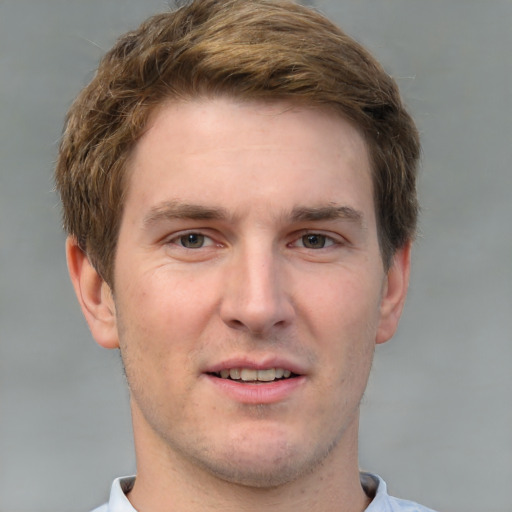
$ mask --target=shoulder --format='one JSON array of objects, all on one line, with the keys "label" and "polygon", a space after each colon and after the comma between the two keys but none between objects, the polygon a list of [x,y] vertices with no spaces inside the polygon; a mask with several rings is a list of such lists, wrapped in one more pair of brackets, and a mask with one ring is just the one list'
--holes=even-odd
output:
[{"label": "shoulder", "polygon": [[106,503],[101,506],[97,508],[90,512],[108,512],[108,504]]},{"label": "shoulder", "polygon": [[373,497],[372,501],[365,512],[436,512],[415,502],[414,502],[393,497],[388,494],[387,486],[384,480],[377,475],[368,473],[361,473],[361,482],[363,487],[368,495]]},{"label": "shoulder", "polygon": [[90,512],[136,512],[131,505],[126,495],[132,488],[135,480],[135,476],[131,476],[127,477],[123,477],[115,479],[111,487],[110,497],[108,502]]},{"label": "shoulder", "polygon": [[392,497],[389,497],[389,499],[391,506],[390,512],[436,512],[431,509],[414,502],[400,499]]}]

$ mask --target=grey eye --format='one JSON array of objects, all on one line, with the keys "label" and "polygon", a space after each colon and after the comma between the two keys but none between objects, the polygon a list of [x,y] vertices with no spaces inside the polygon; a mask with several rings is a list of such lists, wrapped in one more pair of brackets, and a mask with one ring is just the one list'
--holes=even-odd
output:
[{"label": "grey eye", "polygon": [[197,233],[189,233],[184,235],[179,238],[180,243],[183,247],[192,249],[199,248],[203,247],[205,240],[205,236],[201,234]]},{"label": "grey eye", "polygon": [[319,234],[307,234],[302,237],[302,243],[305,248],[316,249],[324,248],[326,243],[326,236]]}]

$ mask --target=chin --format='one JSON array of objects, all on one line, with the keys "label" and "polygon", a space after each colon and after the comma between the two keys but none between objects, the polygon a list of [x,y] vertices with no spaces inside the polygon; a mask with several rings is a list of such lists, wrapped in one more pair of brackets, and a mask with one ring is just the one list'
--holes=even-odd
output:
[{"label": "chin", "polygon": [[299,478],[303,473],[302,468],[297,464],[290,460],[285,462],[271,463],[267,463],[260,461],[257,463],[253,460],[250,462],[245,462],[237,461],[228,465],[223,461],[216,465],[214,461],[203,462],[204,468],[215,477],[230,483],[242,486],[261,489],[276,488],[287,484]]},{"label": "chin", "polygon": [[247,487],[260,488],[276,488],[290,483],[311,472],[328,457],[335,445],[308,447],[304,438],[293,443],[288,440],[274,438],[272,442],[270,437],[251,440],[247,438],[234,442],[228,452],[214,454],[210,451],[210,457],[198,461],[200,465],[212,475],[227,482]]}]

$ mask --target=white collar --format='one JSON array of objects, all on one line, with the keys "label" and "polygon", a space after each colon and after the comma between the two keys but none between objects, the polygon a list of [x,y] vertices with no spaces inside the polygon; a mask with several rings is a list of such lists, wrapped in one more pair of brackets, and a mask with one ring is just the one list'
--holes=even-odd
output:
[{"label": "white collar", "polygon": [[[399,510],[404,512],[409,511],[413,512],[420,511],[430,512],[428,509],[418,506],[414,503],[396,499],[388,496],[386,483],[377,475],[361,471],[360,476],[361,484],[366,493],[373,500],[364,512],[391,512]],[[109,502],[92,512],[137,512],[130,503],[126,495],[133,487],[135,480],[135,476],[128,476],[115,479],[112,485]]]}]

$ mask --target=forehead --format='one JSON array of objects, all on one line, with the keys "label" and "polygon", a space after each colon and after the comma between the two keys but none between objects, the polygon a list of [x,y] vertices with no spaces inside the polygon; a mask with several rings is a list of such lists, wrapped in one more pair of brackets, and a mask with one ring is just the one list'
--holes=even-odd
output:
[{"label": "forehead", "polygon": [[[242,135],[248,131],[253,139],[265,134],[267,129],[284,127],[295,135],[298,131],[312,139],[317,139],[313,134],[314,129],[323,126],[335,135],[342,127],[344,143],[358,144],[358,151],[361,156],[368,156],[368,149],[364,136],[357,126],[340,112],[332,107],[311,105],[300,101],[272,99],[255,100],[226,95],[199,96],[181,100],[172,99],[165,101],[155,108],[149,117],[144,134],[135,145],[135,150],[145,144],[144,140],[150,137],[155,139],[154,132],[171,131],[184,137],[190,134],[196,134],[199,144],[204,147],[208,145],[208,138],[214,146],[218,143],[212,136],[212,127],[216,130],[217,136],[230,132],[233,127]],[[325,130],[319,130],[319,137],[325,136]],[[329,137],[324,143],[328,146],[331,141]],[[338,139],[335,143],[339,145],[342,141]]]},{"label": "forehead", "polygon": [[210,98],[167,102],[157,109],[150,118],[146,132],[136,145],[131,160],[127,201],[136,194],[142,202],[175,201],[194,194],[202,203],[216,205],[220,200],[235,205],[243,206],[245,198],[251,198],[252,206],[260,204],[265,208],[273,200],[293,207],[314,206],[318,203],[338,203],[356,190],[358,195],[372,196],[369,155],[364,138],[354,126],[336,113],[317,108],[300,106],[289,102],[256,102],[238,101],[228,98]]}]

